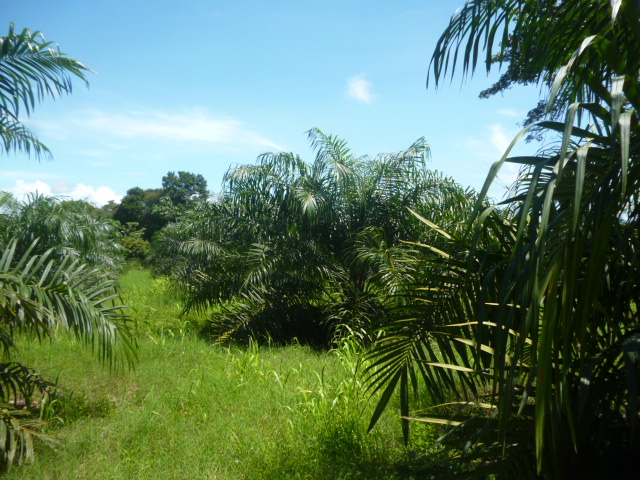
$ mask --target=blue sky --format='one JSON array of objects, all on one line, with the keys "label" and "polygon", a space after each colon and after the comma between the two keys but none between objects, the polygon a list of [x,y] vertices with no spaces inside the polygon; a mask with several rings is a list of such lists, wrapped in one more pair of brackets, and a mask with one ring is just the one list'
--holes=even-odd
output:
[{"label": "blue sky", "polygon": [[[99,204],[118,199],[131,187],[158,188],[167,171],[188,171],[204,175],[212,192],[220,191],[223,173],[233,164],[254,162],[259,153],[286,150],[313,160],[304,132],[315,127],[346,139],[354,152],[360,155],[403,150],[423,135],[433,151],[430,166],[455,178],[459,183],[480,188],[491,163],[497,160],[519,129],[518,124],[537,100],[538,88],[518,88],[490,100],[478,100],[478,93],[498,78],[498,71],[488,78],[483,70],[466,82],[458,76],[437,89],[425,87],[430,56],[441,32],[463,0],[318,1],[112,0],[108,2],[89,0],[4,0],[0,5],[5,32],[12,21],[18,29],[40,30],[66,53],[90,66],[96,73],[89,76],[90,88],[77,81],[72,95],[43,102],[25,122],[52,151],[55,160],[39,162],[20,155],[0,156],[0,188],[20,194],[31,190],[91,200]],[[515,171],[507,169],[500,175],[506,184],[513,180]]]}]

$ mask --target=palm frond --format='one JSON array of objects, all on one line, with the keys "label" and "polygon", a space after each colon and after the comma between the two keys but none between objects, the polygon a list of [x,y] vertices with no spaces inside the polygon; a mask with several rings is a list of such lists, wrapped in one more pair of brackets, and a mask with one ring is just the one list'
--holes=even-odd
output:
[{"label": "palm frond", "polygon": [[80,79],[87,83],[85,74],[91,71],[87,66],[78,61],[67,56],[59,50],[58,46],[51,42],[47,42],[41,32],[32,32],[25,28],[20,34],[15,32],[11,23],[7,36],[0,37],[0,109],[3,117],[9,117],[17,121],[20,109],[24,108],[27,114],[31,112],[37,102],[48,96],[56,97],[72,92],[72,76]]}]

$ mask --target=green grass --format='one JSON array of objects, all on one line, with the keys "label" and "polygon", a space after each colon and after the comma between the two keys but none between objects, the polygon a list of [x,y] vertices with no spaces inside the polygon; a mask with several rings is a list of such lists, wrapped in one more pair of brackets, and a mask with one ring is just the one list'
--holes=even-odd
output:
[{"label": "green grass", "polygon": [[[200,340],[188,326],[197,324],[198,318],[186,321],[179,318],[180,304],[170,297],[169,290],[143,272],[132,271],[123,278],[125,301],[131,304],[140,324],[140,359],[134,371],[109,372],[79,343],[64,337],[43,345],[22,341],[18,359],[40,370],[47,379],[57,379],[64,395],[40,408],[50,423],[44,431],[56,441],[37,441],[36,464],[15,467],[3,478],[10,479],[369,479],[406,478],[396,466],[412,454],[402,444],[398,418],[390,411],[371,434],[366,431],[375,401],[370,401],[355,373],[357,357],[346,348],[338,352],[319,353],[302,346],[230,348],[214,347]],[[433,443],[433,430],[419,429],[412,439],[421,450]]]},{"label": "green grass", "polygon": [[147,270],[131,269],[121,279],[121,284],[123,301],[129,308],[129,313],[136,321],[139,335],[157,339],[165,336],[174,337],[183,335],[187,332],[195,332],[199,330],[206,318],[202,315],[191,314],[186,316],[182,315],[183,306],[179,299],[173,294],[173,289],[168,279],[164,278],[152,278]]}]

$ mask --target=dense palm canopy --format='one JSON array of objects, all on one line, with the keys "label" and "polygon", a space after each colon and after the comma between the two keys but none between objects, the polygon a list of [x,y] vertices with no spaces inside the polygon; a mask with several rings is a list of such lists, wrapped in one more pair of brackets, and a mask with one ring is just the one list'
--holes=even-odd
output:
[{"label": "dense palm canopy", "polygon": [[[114,285],[107,272],[115,266],[114,234],[108,225],[94,220],[87,211],[66,205],[58,200],[35,195],[22,204],[8,195],[1,195],[0,200],[0,344],[6,357],[15,350],[15,336],[20,334],[40,340],[54,337],[59,330],[67,332],[91,347],[103,361],[112,366],[121,361],[132,362],[135,352],[129,332],[129,320],[118,300]],[[30,114],[37,103],[47,97],[54,97],[71,92],[73,77],[86,81],[85,74],[89,69],[81,63],[61,53],[56,45],[45,41],[42,34],[26,30],[16,34],[11,25],[8,35],[0,38],[0,136],[5,154],[14,152],[33,153],[37,158],[51,153],[20,121],[20,113]],[[14,361],[5,361],[0,364],[0,467],[9,468],[14,460],[22,461],[33,457],[32,435],[37,424],[30,415],[31,399],[34,393],[49,395],[53,386],[28,367]]]},{"label": "dense palm canopy", "polygon": [[55,197],[50,197],[38,194],[29,195],[24,201],[18,201],[10,193],[0,193],[0,246],[5,246],[15,240],[18,254],[22,254],[29,248],[33,254],[42,254],[51,248],[52,254],[60,258],[68,256],[82,261],[93,267],[99,267],[104,270],[113,272],[119,269],[122,255],[117,240],[119,236],[112,223],[94,218],[91,214],[92,205],[82,202],[71,202]]},{"label": "dense palm canopy", "polygon": [[[482,61],[488,70],[500,60],[507,62],[507,79],[523,83],[534,81],[548,87],[547,111],[565,117],[563,122],[545,120],[532,125],[549,143],[537,155],[510,158],[509,151],[492,168],[482,191],[484,195],[505,161],[522,166],[512,197],[486,211],[480,203],[467,239],[440,230],[450,245],[442,251],[443,277],[427,278],[417,296],[429,296],[428,316],[392,326],[371,356],[370,378],[373,388],[386,389],[379,409],[385,406],[391,391],[400,384],[404,418],[409,418],[408,386],[413,375],[421,376],[433,395],[446,387],[460,397],[460,404],[437,408],[418,420],[446,423],[454,427],[447,439],[464,438],[468,445],[482,445],[481,455],[496,461],[490,468],[508,477],[540,474],[546,478],[621,477],[640,446],[638,437],[640,376],[640,324],[637,313],[640,258],[637,253],[639,222],[637,193],[640,186],[639,144],[640,68],[639,40],[640,8],[634,1],[547,1],[485,0],[469,2],[452,17],[433,54],[430,80],[438,84],[460,66],[465,74],[471,74]],[[440,349],[431,347],[435,337]]]},{"label": "dense palm canopy", "polygon": [[437,222],[446,218],[451,229],[468,214],[475,199],[473,192],[464,190],[451,180],[426,169],[427,147],[421,139],[404,151],[394,154],[382,154],[373,158],[355,156],[342,139],[312,129],[308,134],[317,157],[310,165],[292,153],[263,154],[256,165],[244,165],[230,169],[226,175],[224,193],[215,201],[201,206],[188,216],[164,230],[156,245],[160,257],[178,259],[181,269],[171,265],[172,273],[185,288],[188,309],[224,305],[223,311],[211,326],[220,339],[238,338],[238,334],[256,334],[257,327],[278,341],[296,336],[298,340],[327,343],[328,326],[342,326],[368,333],[397,306],[397,295],[411,278],[413,247],[401,243],[402,238],[421,238],[429,233],[410,214],[408,206]]}]

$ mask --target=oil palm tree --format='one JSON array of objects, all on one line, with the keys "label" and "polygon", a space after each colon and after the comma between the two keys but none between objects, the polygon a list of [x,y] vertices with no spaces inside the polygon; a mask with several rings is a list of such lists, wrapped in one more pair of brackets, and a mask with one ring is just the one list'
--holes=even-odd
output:
[{"label": "oil palm tree", "polygon": [[118,233],[111,223],[93,218],[89,212],[90,204],[85,204],[86,208],[79,202],[66,202],[62,198],[45,196],[40,194],[29,194],[24,201],[18,201],[10,193],[0,193],[0,245],[5,245],[16,239],[17,254],[21,255],[29,248],[33,254],[42,254],[51,248],[58,256],[69,256],[79,259],[92,267],[98,267],[107,272],[117,272],[121,263],[121,248],[117,241]]},{"label": "oil palm tree", "polygon": [[[101,359],[112,366],[122,361],[131,362],[136,355],[129,332],[129,320],[117,300],[113,282],[105,274],[104,269],[89,264],[92,249],[82,249],[92,242],[96,249],[100,228],[76,228],[80,219],[74,223],[68,214],[64,219],[58,202],[39,197],[19,208],[13,199],[3,196],[1,222],[4,227],[0,244],[0,344],[6,355],[14,350],[14,339],[17,334],[23,334],[40,340],[53,337],[56,331],[62,329],[95,349]],[[4,153],[22,152],[40,157],[50,155],[49,150],[19,121],[21,111],[29,115],[37,103],[47,97],[57,97],[71,92],[73,77],[86,82],[85,74],[90,71],[85,65],[59,51],[57,45],[46,41],[41,33],[25,30],[17,34],[11,24],[8,34],[0,38],[0,136]],[[35,389],[45,393],[51,386],[27,367],[16,362],[2,362],[0,366],[0,466],[8,469],[15,460],[21,461],[33,457],[32,439],[34,423],[28,412],[18,408],[18,402],[24,402],[29,409],[29,400]]]},{"label": "oil palm tree", "polygon": [[[511,61],[511,79],[539,82],[548,88],[548,111],[564,115],[564,121],[543,120],[519,134],[514,143],[534,128],[546,135],[550,145],[535,156],[509,157],[509,151],[492,167],[481,194],[485,194],[504,161],[522,166],[513,196],[501,204],[508,217],[500,219],[480,204],[461,258],[443,249],[442,257],[450,293],[436,303],[448,320],[441,325],[416,322],[400,326],[414,342],[399,344],[391,337],[383,340],[374,354],[369,372],[373,388],[386,388],[378,414],[398,384],[402,386],[403,416],[409,417],[407,380],[413,372],[421,372],[428,387],[437,392],[436,372],[456,373],[460,378],[448,386],[461,397],[460,408],[443,416],[433,415],[420,419],[453,425],[450,440],[466,430],[468,444],[483,444],[481,451],[506,478],[515,474],[508,468],[521,468],[520,477],[541,475],[545,478],[622,477],[638,447],[640,372],[640,324],[637,313],[638,291],[638,190],[640,178],[638,109],[640,102],[638,31],[640,8],[636,1],[556,1],[481,0],[466,3],[454,16],[439,41],[432,58],[431,80],[438,84],[461,65],[464,73],[471,74],[483,60],[487,70],[499,60]],[[448,339],[458,349],[427,352],[433,337]],[[488,233],[498,226],[506,232],[487,243]],[[465,281],[456,281],[456,272],[464,272]],[[486,474],[486,463],[477,473]],[[426,278],[424,288],[433,286]]]},{"label": "oil palm tree", "polygon": [[[250,333],[250,318],[269,318],[269,325],[275,324],[265,312],[285,318],[290,307],[314,317],[354,327],[356,317],[364,321],[363,326],[382,321],[394,301],[380,297],[385,282],[397,289],[409,276],[411,249],[399,243],[401,238],[418,235],[419,228],[411,221],[408,206],[434,219],[443,214],[446,204],[459,215],[468,214],[474,198],[473,192],[463,190],[450,179],[426,169],[427,147],[422,138],[404,151],[372,157],[355,157],[344,140],[313,128],[308,136],[317,156],[309,164],[293,153],[263,154],[256,165],[237,166],[226,173],[224,193],[220,199],[165,230],[159,241],[161,257],[184,258],[179,283],[186,286],[188,308],[206,307],[241,298],[235,305],[242,310],[226,311],[216,321],[221,338],[228,339],[240,332]],[[291,327],[289,337],[303,334]],[[448,214],[451,225],[461,219]],[[311,338],[321,331],[316,322]],[[326,343],[327,327],[319,340]]]}]

